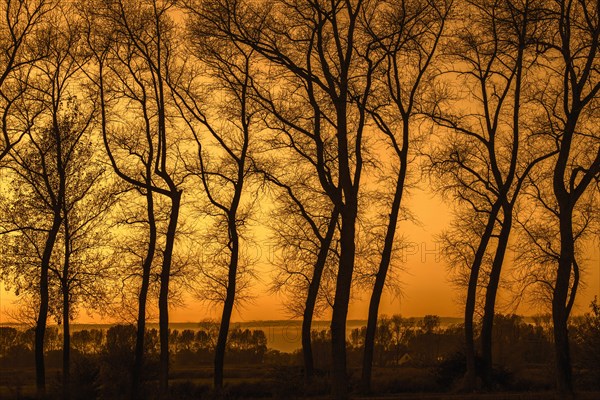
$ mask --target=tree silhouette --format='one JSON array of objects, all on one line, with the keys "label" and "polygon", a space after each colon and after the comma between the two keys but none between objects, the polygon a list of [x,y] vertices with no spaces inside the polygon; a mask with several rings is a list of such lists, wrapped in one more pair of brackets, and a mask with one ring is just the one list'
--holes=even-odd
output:
[{"label": "tree silhouette", "polygon": [[376,46],[375,56],[383,59],[374,84],[377,95],[372,96],[369,106],[369,113],[377,126],[386,137],[394,158],[394,178],[390,186],[394,187],[389,211],[389,217],[384,233],[384,241],[380,260],[371,294],[365,342],[361,380],[362,391],[370,392],[375,334],[380,301],[392,259],[396,232],[408,170],[410,144],[418,141],[413,132],[413,122],[422,96],[429,79],[429,69],[436,51],[450,11],[451,2],[414,1],[404,1],[399,3],[385,2],[376,2],[366,9],[366,28]]},{"label": "tree silhouette", "polygon": [[[237,299],[249,283],[252,259],[244,248],[245,226],[248,222],[258,193],[252,187],[252,177],[255,171],[254,144],[257,132],[260,128],[257,124],[259,108],[253,100],[254,78],[258,72],[253,49],[214,33],[201,10],[188,6],[190,34],[194,57],[200,65],[201,74],[194,70],[190,75],[192,80],[176,82],[181,114],[192,132],[197,149],[195,165],[189,167],[190,172],[199,178],[199,182],[208,199],[209,209],[206,213],[215,219],[209,234],[213,242],[205,244],[200,276],[206,281],[197,283],[200,288],[197,293],[206,300],[223,304],[220,326],[215,348],[214,371],[214,385],[219,391],[223,386],[223,374],[231,317]],[[212,101],[213,108],[208,108],[202,95],[202,80],[206,80],[203,86],[222,96],[222,101]]]},{"label": "tree silhouette", "polygon": [[[38,45],[46,56],[32,64],[32,78],[27,83],[27,92],[33,108],[39,109],[39,121],[45,121],[33,130],[29,129],[25,132],[28,140],[26,146],[11,153],[12,169],[32,193],[31,203],[18,206],[30,206],[30,213],[40,212],[43,217],[34,216],[32,225],[13,224],[12,230],[22,232],[45,232],[44,244],[40,247],[37,238],[25,239],[36,248],[34,253],[40,256],[40,277],[38,283],[39,309],[36,324],[36,383],[39,397],[45,395],[44,338],[50,302],[49,272],[54,269],[53,253],[62,228],[67,231],[65,223],[66,213],[71,205],[68,198],[67,190],[80,191],[71,199],[84,195],[90,185],[86,184],[77,188],[71,187],[73,167],[80,160],[72,162],[83,134],[87,134],[92,114],[85,115],[79,121],[69,109],[73,105],[69,102],[77,88],[77,81],[80,65],[86,61],[77,51],[78,38],[76,21],[68,16],[69,8],[56,8],[43,27],[39,27],[37,33]],[[68,392],[69,362],[69,343],[66,335],[64,351],[66,364],[64,371],[65,397]],[[63,286],[65,314],[69,314],[69,289]],[[68,276],[69,265],[68,257],[64,259],[62,277]],[[66,236],[63,242],[67,247],[70,241]],[[68,316],[65,327],[68,332]],[[64,254],[69,256],[68,249]],[[41,224],[37,227],[36,220]]]},{"label": "tree silhouette", "polygon": [[552,188],[553,196],[550,205],[556,205],[554,214],[558,221],[560,244],[556,274],[552,294],[552,311],[557,373],[557,389],[561,396],[573,397],[573,382],[568,330],[568,321],[578,286],[579,266],[576,259],[575,245],[576,237],[574,214],[588,190],[594,191],[599,187],[593,185],[600,172],[600,142],[597,130],[597,117],[594,112],[600,87],[598,72],[595,66],[599,56],[598,48],[600,39],[600,11],[596,2],[580,1],[556,1],[547,6],[546,11],[551,17],[553,34],[543,43],[550,49],[545,55],[545,66],[549,83],[538,94],[548,141],[556,146],[558,154],[553,160]]},{"label": "tree silhouette", "polygon": [[[159,297],[158,301],[161,351],[159,382],[161,396],[166,396],[168,389],[168,338],[169,284],[182,195],[176,161],[176,145],[180,140],[177,129],[169,122],[172,110],[167,82],[170,78],[170,67],[174,64],[176,45],[174,40],[175,26],[171,18],[172,1],[146,1],[126,2],[118,1],[110,3],[98,2],[86,11],[94,17],[89,20],[98,28],[90,42],[93,46],[98,70],[94,79],[99,91],[102,113],[103,134],[106,149],[116,174],[145,195],[147,205],[150,241],[143,265],[142,284],[139,295],[138,340],[133,377],[132,396],[137,397],[143,353],[143,338],[146,300],[151,266],[156,248],[159,228],[154,213],[154,193],[164,196],[170,204],[161,261]],[[124,123],[115,121],[107,115],[109,94],[113,97],[112,112],[124,106],[128,111]],[[133,130],[135,134],[131,136],[124,128]]]},{"label": "tree silhouette", "polygon": [[[128,221],[130,225],[146,227],[148,237],[144,255],[140,255],[142,271],[141,276],[141,284],[137,293],[137,307],[136,340],[134,358],[132,370],[131,398],[135,400],[139,398],[139,387],[144,356],[144,347],[147,306],[147,300],[150,283],[150,277],[157,244],[157,226],[152,185],[154,150],[153,138],[148,120],[146,126],[146,143],[149,151],[145,152],[136,150],[135,145],[141,146],[140,142],[130,146],[123,134],[123,129],[110,129],[109,122],[113,104],[117,102],[120,96],[117,90],[113,91],[111,86],[116,83],[110,76],[121,69],[117,67],[119,59],[113,55],[116,36],[112,30],[111,14],[103,10],[98,3],[90,3],[88,7],[82,6],[80,13],[86,22],[85,29],[87,44],[91,55],[90,68],[86,75],[96,89],[100,108],[101,130],[103,142],[114,169],[124,182],[130,183],[124,176],[134,177],[139,174],[143,181],[138,185],[133,185],[144,198],[146,218],[134,217],[134,221]],[[128,160],[131,165],[124,170],[127,163],[122,163],[120,167],[116,161],[110,139],[111,135],[116,138],[112,140],[125,149],[130,149],[129,154],[133,159]],[[136,127],[137,133],[141,133],[143,128]],[[140,172],[134,172],[137,168],[141,165]],[[128,252],[138,254],[136,250]]]},{"label": "tree silhouette", "polygon": [[[363,164],[363,135],[367,122],[366,105],[370,92],[374,67],[367,41],[359,39],[359,26],[364,4],[363,0],[338,2],[278,2],[270,3],[217,1],[205,1],[197,6],[213,32],[250,46],[294,85],[305,87],[313,110],[318,109],[316,124],[322,127],[317,134],[300,129],[293,134],[314,146],[318,162],[316,166],[320,183],[333,205],[340,210],[341,225],[340,236],[340,259],[337,277],[331,326],[333,363],[332,374],[332,393],[335,398],[348,398],[348,381],[346,367],[346,321],[355,261],[355,240],[359,190]],[[287,96],[286,101],[293,101],[293,96]]]},{"label": "tree silhouette", "polygon": [[[474,318],[479,284],[485,286],[484,311],[481,336],[483,365],[481,375],[487,388],[491,387],[492,355],[492,328],[499,281],[512,227],[514,207],[527,176],[536,165],[555,153],[543,146],[537,146],[528,139],[535,135],[526,124],[529,102],[526,94],[531,78],[537,71],[538,50],[536,41],[545,28],[541,3],[484,2],[466,2],[467,6],[454,40],[446,49],[450,62],[457,66],[448,68],[454,79],[457,75],[468,89],[458,88],[454,98],[433,102],[434,111],[429,115],[439,127],[448,129],[450,133],[442,147],[432,151],[430,157],[432,171],[440,178],[441,190],[452,195],[466,209],[457,215],[457,223],[452,229],[456,232],[445,235],[449,253],[453,253],[456,261],[469,263],[465,315],[466,371],[464,385],[466,390],[472,390],[476,387],[475,340]],[[464,242],[475,239],[476,246]],[[483,276],[488,263],[488,272]]]},{"label": "tree silhouette", "polygon": [[309,384],[314,374],[314,359],[311,340],[312,322],[314,315],[318,316],[325,308],[331,305],[331,284],[327,278],[335,274],[334,269],[339,257],[333,243],[339,231],[339,213],[335,207],[328,213],[327,204],[328,200],[325,194],[317,190],[318,184],[311,182],[310,173],[300,174],[299,161],[295,166],[294,177],[287,176],[290,182],[286,183],[268,174],[267,179],[284,192],[277,197],[277,207],[271,224],[275,243],[281,254],[273,262],[280,269],[274,279],[273,291],[286,293],[289,303],[288,308],[294,316],[302,316],[301,338],[305,378]]}]

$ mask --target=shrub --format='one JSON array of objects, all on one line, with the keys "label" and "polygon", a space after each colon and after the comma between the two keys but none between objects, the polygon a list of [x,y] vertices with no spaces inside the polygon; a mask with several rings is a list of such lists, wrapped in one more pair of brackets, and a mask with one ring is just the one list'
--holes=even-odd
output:
[{"label": "shrub", "polygon": [[[457,352],[440,362],[437,367],[434,374],[436,382],[442,390],[451,390],[456,388],[456,385],[466,372],[466,362],[465,355],[461,352]],[[494,365],[492,372],[492,384],[495,388],[508,389],[512,388],[513,376],[512,372],[502,365]],[[476,357],[476,371],[479,372],[482,370],[482,361],[480,357]],[[479,379],[483,377],[478,374]]]},{"label": "shrub", "polygon": [[96,358],[87,356],[78,356],[73,359],[71,374],[71,399],[76,400],[93,400],[101,398],[102,386],[100,379],[100,366],[98,361]]}]

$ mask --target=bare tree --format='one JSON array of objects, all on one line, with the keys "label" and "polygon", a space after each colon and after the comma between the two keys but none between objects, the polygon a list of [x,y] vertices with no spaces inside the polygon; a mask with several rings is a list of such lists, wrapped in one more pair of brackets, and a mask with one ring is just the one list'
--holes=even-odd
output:
[{"label": "bare tree", "polygon": [[[139,185],[134,185],[145,199],[145,209],[146,217],[141,224],[146,226],[146,231],[148,236],[145,254],[140,256],[141,270],[141,284],[137,293],[137,318],[136,341],[132,371],[131,399],[136,400],[140,398],[140,389],[141,373],[144,360],[144,345],[147,308],[147,300],[150,283],[150,279],[157,243],[157,228],[152,187],[154,152],[154,146],[153,137],[150,133],[150,126],[146,124],[146,138],[149,151],[143,152],[133,147],[128,146],[125,138],[121,129],[109,130],[112,93],[109,84],[111,83],[110,76],[117,68],[112,65],[112,55],[113,37],[109,30],[111,25],[102,25],[104,15],[83,9],[83,13],[87,16],[87,37],[89,49],[93,55],[93,64],[97,68],[88,72],[88,77],[97,88],[101,113],[101,127],[104,145],[111,156],[114,150],[111,148],[109,135],[116,136],[115,142],[126,148],[130,148],[129,154],[137,159],[135,163],[129,162],[135,166],[141,164],[140,172],[136,173],[135,168],[130,166],[126,173],[122,166],[117,168],[121,175],[125,175],[132,179],[140,174],[143,180]],[[110,158],[115,166],[117,161],[114,156]],[[116,103],[119,95],[114,95]],[[135,223],[141,220],[135,218]]]},{"label": "bare tree", "polygon": [[263,78],[261,88],[255,92],[257,99],[265,111],[264,122],[272,134],[263,139],[271,157],[268,162],[263,162],[259,170],[264,177],[280,194],[276,195],[276,216],[271,224],[276,245],[279,251],[279,259],[276,263],[280,269],[273,283],[273,289],[285,291],[289,296],[288,307],[294,315],[302,316],[302,348],[306,380],[309,385],[314,373],[314,362],[312,348],[312,321],[315,315],[332,306],[335,289],[335,279],[339,262],[339,232],[340,228],[339,211],[323,187],[323,181],[333,183],[333,177],[323,162],[333,160],[336,152],[325,143],[316,147],[313,138],[329,135],[328,131],[332,127],[322,113],[322,106],[316,100],[314,87],[304,85],[301,81],[291,82],[275,73]]},{"label": "bare tree", "polygon": [[[233,308],[244,294],[252,276],[251,266],[254,261],[245,247],[247,243],[245,233],[258,193],[252,189],[252,177],[256,169],[255,165],[254,152],[260,110],[253,99],[255,75],[259,72],[255,60],[255,53],[251,48],[214,33],[199,9],[188,7],[188,24],[194,63],[188,71],[196,71],[173,82],[182,116],[192,132],[197,151],[195,163],[189,166],[190,172],[199,178],[199,183],[209,202],[206,212],[214,221],[210,234],[212,244],[204,245],[201,272],[204,282],[198,282],[200,297],[223,306],[218,336],[215,347],[214,372],[214,385],[219,391],[223,386],[225,353]],[[204,88],[221,97],[220,101],[211,100],[209,108],[202,92]]]},{"label": "bare tree", "polygon": [[362,391],[370,392],[374,344],[379,306],[393,254],[397,224],[399,218],[409,162],[409,146],[418,139],[413,131],[414,114],[418,111],[419,99],[428,83],[428,71],[442,35],[450,10],[451,2],[419,1],[406,1],[398,2],[373,2],[372,9],[366,9],[365,28],[377,46],[376,54],[383,59],[375,84],[377,96],[372,96],[369,112],[375,123],[386,137],[394,158],[394,167],[390,168],[394,173],[393,192],[389,209],[389,218],[384,233],[384,242],[370,300],[361,377]]},{"label": "bare tree", "polygon": [[[161,351],[160,356],[159,391],[161,396],[167,396],[169,359],[168,336],[169,283],[182,195],[176,160],[176,145],[179,141],[177,128],[170,123],[170,98],[167,84],[175,58],[176,44],[174,40],[176,32],[171,13],[174,5],[172,1],[142,1],[128,2],[118,1],[109,3],[97,2],[87,9],[93,23],[100,28],[92,43],[95,49],[97,68],[95,82],[99,89],[105,146],[114,170],[118,176],[141,192],[146,198],[150,243],[143,264],[142,284],[139,295],[138,329],[132,391],[133,399],[139,396],[139,384],[143,353],[145,309],[151,267],[157,244],[158,229],[154,211],[154,193],[163,196],[170,202],[160,273],[160,288],[158,301]],[[107,114],[108,94],[113,98],[112,112],[126,106],[129,114],[120,121]],[[125,129],[132,129],[135,135],[131,135]]]},{"label": "bare tree", "polygon": [[[288,301],[288,308],[293,316],[302,316],[301,338],[305,378],[309,385],[314,375],[314,361],[311,336],[313,318],[330,306],[331,284],[327,284],[327,277],[335,275],[335,266],[338,262],[338,251],[333,248],[339,232],[339,212],[334,207],[331,211],[327,205],[329,200],[323,192],[314,189],[319,187],[318,183],[311,182],[310,172],[300,173],[301,159],[294,163],[293,177],[281,172],[284,168],[278,171],[279,179],[267,173],[267,179],[280,189],[280,193],[276,198],[276,207],[271,224],[275,246],[279,251],[278,257],[273,262],[279,270],[274,279],[272,290],[286,294]],[[287,160],[294,159],[292,154]]]},{"label": "bare tree", "polygon": [[[77,22],[69,16],[69,9],[61,7],[55,9],[44,28],[38,28],[38,44],[47,56],[32,65],[31,77],[27,82],[28,101],[40,110],[39,119],[45,125],[26,131],[27,143],[21,148],[14,148],[11,154],[11,168],[21,182],[29,187],[32,195],[30,202],[18,205],[30,211],[25,215],[33,219],[23,225],[18,221],[24,216],[13,216],[9,230],[21,232],[23,238],[35,248],[40,261],[40,277],[38,281],[39,310],[36,325],[36,380],[39,397],[45,393],[45,376],[43,342],[50,303],[49,272],[56,271],[64,284],[68,278],[70,265],[68,261],[69,250],[65,249],[62,273],[56,268],[55,248],[62,235],[66,247],[70,244],[66,220],[74,199],[84,197],[94,182],[76,182],[75,168],[81,168],[82,137],[89,132],[94,107],[83,112],[77,108],[74,94],[78,89],[77,79],[81,63],[85,63],[85,58],[77,51],[79,42]],[[59,289],[63,296],[63,321],[65,330],[64,355],[64,394],[68,397],[69,369],[69,297],[75,293],[62,284]],[[40,245],[38,234],[29,236],[31,232],[44,232],[43,246]]]},{"label": "bare tree", "polygon": [[[46,54],[44,46],[38,46],[35,30],[43,24],[45,15],[52,9],[52,2],[43,0],[25,1],[16,1],[6,0],[0,6],[0,10],[3,22],[0,26],[0,108],[1,118],[0,127],[2,132],[0,154],[0,162],[2,162],[11,149],[30,131],[36,118],[41,111],[39,104],[27,101],[25,96],[28,91],[28,82],[35,62],[43,58]],[[43,363],[43,349],[40,348],[36,357],[36,363],[41,363],[36,370],[36,384],[39,397],[45,392],[45,379]],[[42,341],[37,343],[43,343],[43,329],[40,327],[38,335],[42,337]],[[40,271],[43,279],[44,272]],[[42,315],[44,310],[40,308]]]},{"label": "bare tree", "polygon": [[[330,248],[337,230],[339,212],[331,205],[331,201],[323,190],[318,177],[318,155],[306,140],[293,138],[296,129],[309,136],[314,133],[319,136],[322,126],[319,106],[309,101],[311,90],[300,85],[283,89],[287,92],[306,92],[303,96],[291,101],[284,100],[265,89],[277,87],[281,83],[277,74],[261,74],[260,84],[252,88],[255,99],[266,112],[261,118],[273,135],[262,138],[268,154],[273,154],[268,161],[262,160],[260,166],[255,166],[266,181],[277,188],[275,217],[271,224],[281,258],[276,262],[281,269],[274,282],[273,289],[293,293],[288,304],[293,314],[303,317],[302,332],[302,344],[306,379],[311,380],[314,369],[311,342],[311,327],[313,315],[323,309],[317,304],[326,298],[318,294],[331,294],[320,285],[327,264],[334,262]],[[311,118],[304,115],[305,109],[312,109]]]},{"label": "bare tree", "polygon": [[[346,367],[346,321],[355,261],[355,239],[358,210],[358,197],[363,165],[363,134],[367,123],[366,104],[370,93],[374,63],[370,57],[369,39],[360,36],[359,27],[364,1],[320,2],[252,2],[216,0],[193,5],[202,13],[208,26],[214,33],[251,46],[268,63],[279,70],[283,77],[297,87],[305,87],[311,107],[318,110],[315,124],[322,128],[318,133],[296,130],[293,135],[314,146],[318,162],[316,166],[321,185],[334,206],[340,210],[341,225],[340,238],[340,259],[337,277],[331,326],[332,336],[333,372],[332,395],[336,398],[348,398],[348,381]],[[294,101],[294,93],[287,93],[287,101]],[[279,101],[282,92],[273,95]]]},{"label": "bare tree", "polygon": [[[516,302],[526,300],[532,304],[546,308],[550,315],[556,275],[556,266],[560,258],[560,234],[558,205],[553,198],[551,181],[553,174],[552,167],[554,160],[545,160],[543,167],[538,169],[530,176],[515,220],[519,230],[514,249],[515,254],[514,283]],[[573,232],[575,252],[575,263],[571,281],[571,289],[569,293],[568,308],[572,309],[586,262],[584,249],[593,238],[594,232],[600,221],[597,217],[600,203],[598,196],[600,192],[596,190],[589,190],[582,196],[573,212]]]},{"label": "bare tree", "polygon": [[[63,222],[57,235],[49,266],[49,312],[63,328],[63,398],[70,397],[70,321],[75,318],[80,307],[92,305],[96,307],[107,304],[109,297],[110,258],[107,251],[106,214],[114,202],[113,190],[105,180],[93,142],[89,137],[91,133],[89,122],[93,113],[85,113],[78,109],[73,100],[68,100],[62,108],[59,124],[63,154],[63,166],[65,178],[65,193],[61,210]],[[35,139],[36,146],[25,146],[13,150],[9,166],[13,171],[12,190],[14,194],[2,207],[2,225],[10,234],[6,241],[2,243],[7,263],[13,270],[15,288],[22,294],[36,296],[34,289],[39,283],[39,279],[31,278],[38,272],[48,225],[53,212],[49,206],[51,202],[42,182],[59,182],[59,172],[51,165],[41,165],[39,154],[41,148],[45,159],[50,159],[56,149],[53,139],[44,133]],[[106,307],[99,307],[100,314]]]},{"label": "bare tree", "polygon": [[[491,257],[490,266],[485,285],[485,301],[481,335],[483,363],[482,377],[486,386],[491,387],[491,339],[496,297],[503,263],[512,226],[514,206],[525,179],[535,165],[554,154],[535,146],[527,138],[535,134],[528,129],[523,117],[528,103],[524,95],[526,78],[535,73],[538,53],[535,40],[543,30],[543,11],[539,2],[485,1],[467,1],[464,14],[458,28],[462,31],[448,48],[451,62],[457,66],[448,68],[470,88],[455,96],[453,112],[445,110],[448,99],[435,103],[431,117],[437,125],[452,132],[445,143],[445,149],[431,156],[431,167],[444,177],[443,189],[478,216],[462,220],[468,225],[473,218],[485,221],[477,247],[472,249],[472,255],[462,259],[470,262],[465,311],[465,333],[467,368],[464,383],[466,390],[473,390],[476,385],[474,316],[485,257]],[[451,239],[456,236],[450,234],[445,237]]]},{"label": "bare tree", "polygon": [[600,9],[597,2],[583,1],[555,1],[547,5],[546,11],[550,17],[554,34],[544,43],[550,50],[546,53],[544,66],[548,83],[538,96],[546,130],[548,142],[554,145],[558,154],[554,159],[552,179],[552,199],[546,201],[558,222],[560,234],[560,245],[557,252],[558,260],[552,292],[552,309],[557,375],[557,389],[561,396],[573,397],[573,384],[568,332],[568,321],[578,286],[579,274],[575,243],[581,231],[576,227],[582,223],[575,218],[578,208],[585,205],[588,190],[598,192],[597,182],[600,169],[600,141],[597,129],[598,119],[597,106],[600,83],[597,67],[600,41]]},{"label": "bare tree", "polygon": [[111,297],[110,291],[114,260],[109,250],[110,236],[106,232],[109,225],[108,214],[117,199],[116,188],[110,184],[104,168],[101,164],[96,147],[99,143],[89,139],[90,132],[80,120],[76,129],[85,129],[86,137],[82,137],[70,156],[67,173],[65,198],[62,206],[63,224],[58,240],[63,246],[63,253],[57,266],[53,265],[50,269],[59,281],[62,300],[62,307],[56,319],[63,325],[63,398],[69,398],[71,390],[70,379],[71,342],[70,321],[76,317],[79,305],[83,305],[98,310],[100,315],[104,314]]},{"label": "bare tree", "polygon": [[[53,215],[41,259],[40,292],[40,306],[36,328],[36,383],[39,397],[43,397],[45,393],[45,374],[43,348],[45,330],[49,306],[48,275],[51,265],[51,258],[59,231],[64,220],[63,207],[65,202],[67,171],[65,167],[77,141],[85,131],[84,129],[75,132],[75,140],[65,144],[63,134],[71,133],[68,128],[64,130],[61,124],[61,114],[64,102],[68,99],[70,88],[67,84],[72,80],[79,69],[79,57],[74,52],[78,38],[73,26],[65,18],[64,10],[59,9],[53,16],[41,38],[43,46],[47,46],[48,57],[36,65],[37,80],[31,84],[30,89],[36,93],[47,113],[49,127],[39,140],[30,135],[31,143],[39,155],[42,175],[38,175],[40,171],[31,171],[33,176],[37,175],[43,185],[41,197],[44,197]],[[52,178],[44,173],[48,170],[52,171]],[[17,161],[22,167],[26,164]],[[56,24],[52,28],[51,23]]]}]

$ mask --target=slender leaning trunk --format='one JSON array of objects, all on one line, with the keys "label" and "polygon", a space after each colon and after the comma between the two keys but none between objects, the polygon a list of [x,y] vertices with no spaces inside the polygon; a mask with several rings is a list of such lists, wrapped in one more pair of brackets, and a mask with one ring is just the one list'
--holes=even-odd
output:
[{"label": "slender leaning trunk", "polygon": [[[354,174],[351,172],[347,113],[348,87],[347,76],[343,75],[339,95],[334,100],[336,111],[337,132],[339,197],[334,199],[334,204],[340,208],[341,223],[340,242],[340,257],[333,308],[331,326],[332,372],[331,394],[335,400],[346,400],[349,396],[349,383],[347,373],[346,332],[346,322],[350,298],[355,260],[355,251],[356,221],[358,214],[358,190],[362,165],[362,160],[360,152],[361,136],[362,132],[358,131],[355,146],[356,157]],[[360,118],[365,118],[363,113]],[[358,126],[362,126],[360,121]]]},{"label": "slender leaning trunk", "polygon": [[235,215],[228,217],[229,223],[229,228],[231,244],[231,256],[228,273],[228,284],[216,346],[215,350],[214,369],[214,387],[218,390],[222,389],[224,376],[224,361],[227,342],[227,338],[235,299],[239,249],[239,238],[235,224]]},{"label": "slender leaning trunk", "polygon": [[336,206],[332,212],[326,235],[320,242],[320,247],[316,262],[315,261],[313,276],[309,286],[305,307],[303,315],[301,336],[302,342],[302,348],[305,371],[305,378],[307,382],[311,381],[314,375],[314,361],[312,349],[311,334],[311,329],[313,316],[322,276],[333,237],[337,225],[337,221],[339,213]]},{"label": "slender leaning trunk", "polygon": [[502,267],[504,260],[512,225],[512,207],[505,207],[503,224],[499,235],[498,244],[494,258],[488,284],[486,289],[486,293],[481,333],[483,382],[487,389],[492,389],[493,384],[492,379],[493,360],[492,349],[492,337],[495,309],[495,305]]},{"label": "slender leaning trunk", "polygon": [[[574,204],[572,198],[573,194],[568,192],[565,185],[565,173],[567,166],[578,114],[570,114],[564,129],[562,140],[553,175],[553,190],[555,198],[558,204],[559,214],[560,242],[561,246],[552,300],[552,311],[555,351],[556,373],[556,381],[558,394],[563,398],[573,398],[573,391],[572,372],[568,334],[568,321],[570,309],[567,304],[569,296],[569,287],[575,259],[573,228],[573,214]],[[576,293],[571,293],[573,298]]]},{"label": "slender leaning trunk", "polygon": [[567,307],[569,295],[569,287],[574,258],[574,243],[572,229],[572,209],[565,205],[561,205],[560,222],[561,251],[552,301],[552,314],[554,326],[554,334],[557,388],[559,395],[563,398],[571,398],[573,395],[573,383],[568,331],[569,307]]},{"label": "slender leaning trunk", "polygon": [[[406,155],[408,148],[408,140],[405,136],[402,154],[400,158],[401,162],[400,169],[398,175],[384,243],[384,247],[381,258],[379,268],[377,272],[369,306],[367,325],[365,340],[363,359],[361,381],[361,391],[368,394],[371,390],[372,367],[374,352],[375,337],[377,325],[379,306],[392,255],[395,235],[402,197],[407,168]],[[406,134],[408,131],[408,123],[405,122],[404,127]]]},{"label": "slender leaning trunk", "polygon": [[181,195],[181,191],[175,191],[171,193],[171,210],[167,232],[166,240],[161,273],[161,280],[159,296],[159,326],[160,348],[159,385],[159,389],[160,395],[163,399],[168,397],[169,363],[169,322],[168,307],[169,285],[171,270],[172,257],[176,233],[180,207]]},{"label": "slender leaning trunk", "polygon": [[500,209],[500,202],[498,201],[493,205],[483,234],[480,241],[472,264],[468,283],[467,296],[465,308],[465,319],[464,323],[465,335],[465,344],[466,370],[464,378],[464,391],[473,391],[476,385],[477,375],[476,365],[475,361],[474,318],[477,290],[477,286],[479,279],[479,274],[484,256],[489,242],[492,235],[496,219]]},{"label": "slender leaning trunk", "polygon": [[341,249],[340,261],[336,285],[335,297],[331,325],[332,357],[332,397],[337,400],[343,400],[348,398],[348,385],[346,347],[346,321],[348,309],[354,265],[355,245],[355,224],[357,213],[357,209],[356,198],[348,199],[341,214],[342,220],[341,235],[340,233]]},{"label": "slender leaning trunk", "polygon": [[47,320],[49,295],[48,294],[48,270],[43,267],[42,268],[40,279],[40,303],[35,331],[35,357],[36,379],[36,391],[38,399],[44,398],[46,393],[45,380],[44,347],[44,340]]},{"label": "slender leaning trunk", "polygon": [[63,277],[64,282],[62,284],[63,288],[62,291],[63,297],[62,308],[63,330],[63,349],[62,353],[63,359],[63,399],[68,400],[70,397],[70,372],[71,346],[70,339],[71,341],[70,332],[70,314],[69,290],[67,281],[67,277]]},{"label": "slender leaning trunk", "polygon": [[49,306],[49,291],[48,280],[50,261],[55,242],[62,223],[62,219],[60,210],[54,213],[53,223],[47,237],[42,256],[39,289],[40,301],[35,331],[35,359],[36,381],[36,394],[39,399],[44,398],[46,393],[45,378],[44,347],[44,342]]},{"label": "slender leaning trunk", "polygon": [[[523,42],[518,51],[516,61],[514,105],[513,116],[513,135],[510,167],[506,177],[506,181],[501,185],[505,188],[500,190],[498,201],[502,201],[503,221],[494,258],[486,291],[481,335],[482,349],[482,375],[484,385],[487,389],[492,389],[492,370],[493,366],[492,351],[492,334],[496,300],[500,277],[513,221],[513,204],[508,201],[508,192],[516,175],[517,160],[519,156],[521,88],[522,84],[524,43]],[[499,185],[502,180],[497,164],[496,157],[493,157],[496,181]],[[520,36],[524,39],[527,35],[527,23],[523,23]],[[519,189],[512,195],[517,196]],[[524,16],[526,20],[528,14]]]},{"label": "slender leaning trunk", "polygon": [[69,279],[71,250],[70,243],[70,226],[68,216],[68,211],[66,203],[62,206],[64,218],[63,224],[64,228],[64,258],[62,275],[61,280],[62,302],[63,339],[63,347],[62,351],[63,359],[63,399],[68,400],[70,397],[70,361],[71,357],[70,330],[70,301],[69,297],[70,291]]},{"label": "slender leaning trunk", "polygon": [[146,314],[147,297],[149,288],[150,276],[155,250],[157,233],[154,212],[154,207],[153,194],[151,188],[147,187],[146,199],[147,201],[147,212],[149,227],[148,247],[142,267],[142,281],[138,298],[138,311],[137,322],[136,339],[132,377],[131,400],[142,400],[140,392],[141,374],[143,366],[144,358]]}]

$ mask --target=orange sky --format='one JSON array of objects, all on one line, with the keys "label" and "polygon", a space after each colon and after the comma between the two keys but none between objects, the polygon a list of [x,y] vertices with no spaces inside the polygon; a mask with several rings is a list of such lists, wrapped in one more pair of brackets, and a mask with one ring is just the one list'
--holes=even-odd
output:
[{"label": "orange sky", "polygon": [[[443,316],[460,317],[462,313],[462,308],[458,301],[460,293],[448,282],[448,272],[443,257],[438,255],[435,237],[449,222],[451,217],[448,207],[439,199],[434,197],[428,192],[417,190],[407,200],[406,204],[420,221],[421,226],[403,222],[399,233],[407,236],[412,244],[404,255],[406,261],[403,272],[399,275],[402,282],[403,294],[400,299],[394,299],[388,294],[384,294],[380,309],[380,313],[390,315],[398,313],[404,316],[422,316],[426,314],[435,314]],[[267,292],[271,267],[263,265],[258,267],[258,274],[262,282],[256,283],[253,289],[256,296],[253,302],[234,312],[233,321],[284,319],[289,318],[282,306],[282,299]],[[578,294],[576,314],[587,312],[589,303],[595,295],[600,296],[600,249],[597,241],[588,248],[587,272],[584,276],[586,284]],[[170,313],[171,322],[194,322],[209,318],[218,319],[220,309],[207,307],[196,300],[189,298],[185,308],[173,309]],[[368,294],[352,301],[348,319],[366,319],[368,303]],[[8,320],[6,313],[12,309],[11,305],[15,297],[2,289],[0,296],[0,323]],[[541,310],[522,305],[517,311],[523,314],[532,314]],[[82,312],[77,322],[104,322],[97,318],[91,318]]]}]

